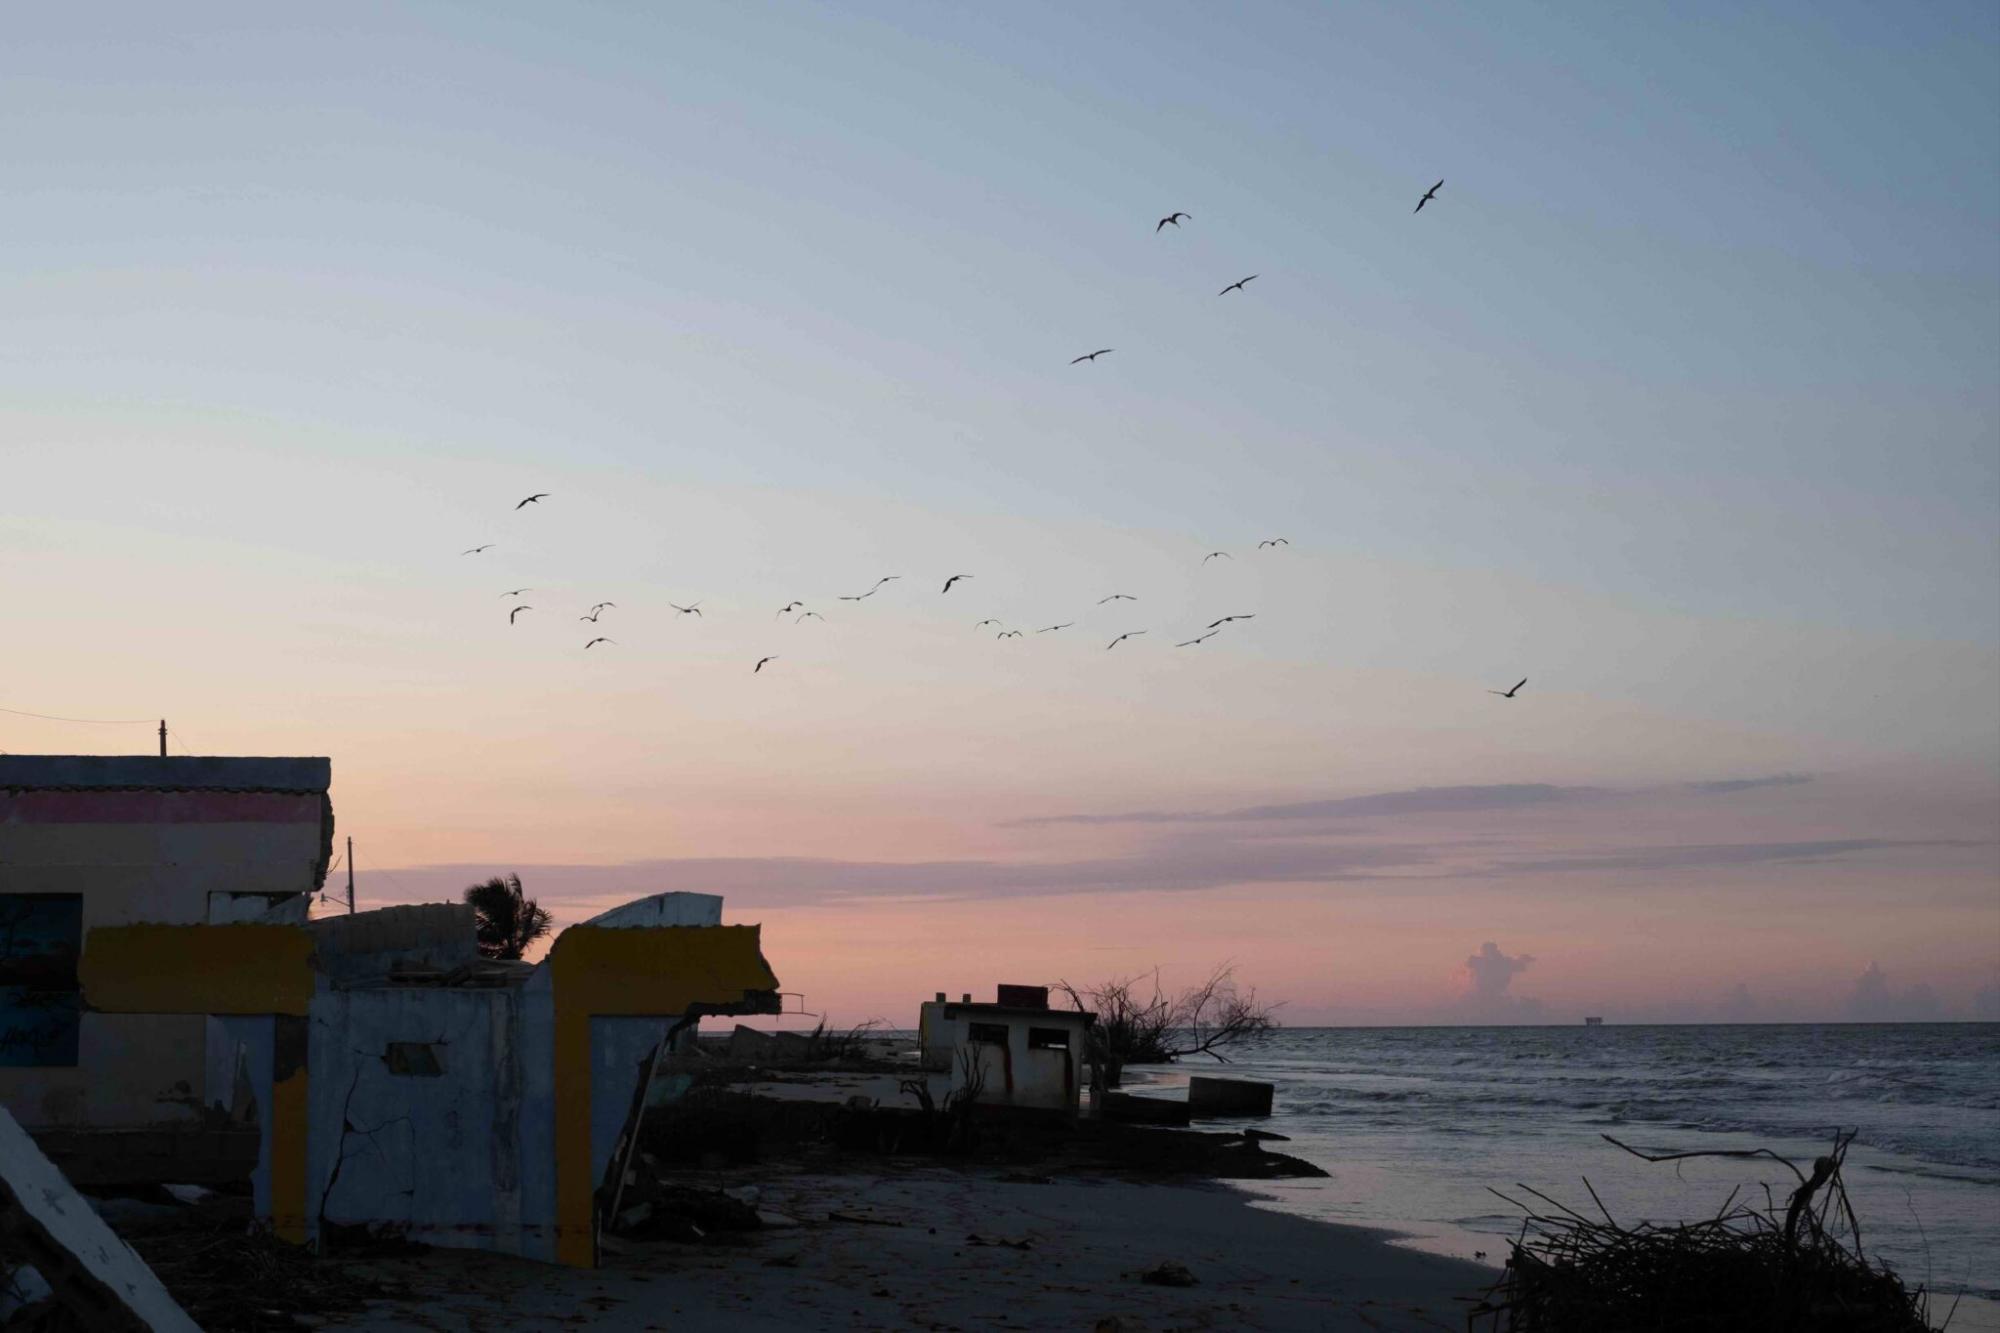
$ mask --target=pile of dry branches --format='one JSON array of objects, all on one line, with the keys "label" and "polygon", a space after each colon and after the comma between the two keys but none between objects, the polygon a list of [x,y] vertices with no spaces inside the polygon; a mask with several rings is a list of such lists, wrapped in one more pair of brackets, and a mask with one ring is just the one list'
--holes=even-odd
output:
[{"label": "pile of dry branches", "polygon": [[1536,1207],[1499,1195],[1524,1212],[1524,1226],[1501,1279],[1468,1317],[1468,1329],[1507,1333],[1664,1333],[1668,1330],[1783,1333],[1931,1333],[1927,1294],[1907,1289],[1894,1271],[1870,1261],[1862,1250],[1860,1229],[1840,1176],[1852,1134],[1839,1134],[1829,1155],[1816,1159],[1809,1173],[1769,1150],[1648,1155],[1604,1135],[1619,1148],[1655,1163],[1701,1157],[1764,1158],[1787,1166],[1800,1182],[1782,1205],[1768,1191],[1762,1206],[1740,1201],[1734,1190],[1714,1218],[1671,1226],[1617,1223],[1585,1180],[1601,1218],[1585,1216],[1526,1186],[1519,1187],[1541,1202]]}]

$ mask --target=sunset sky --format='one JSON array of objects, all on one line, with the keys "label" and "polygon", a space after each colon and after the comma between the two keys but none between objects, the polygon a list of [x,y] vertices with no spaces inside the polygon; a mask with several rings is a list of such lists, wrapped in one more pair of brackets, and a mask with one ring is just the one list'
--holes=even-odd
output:
[{"label": "sunset sky", "polygon": [[[1114,5],[43,6],[14,13],[0,55],[0,643],[0,750],[144,753],[149,725],[37,720],[169,718],[177,753],[332,755],[338,828],[355,838],[362,905],[433,898],[510,869],[563,921],[663,888],[720,892],[814,1013],[906,1023],[929,993],[1162,970],[1172,985],[1228,960],[1294,1023],[2000,1017],[2000,20],[1992,4],[1798,4],[1776,6]],[[774,617],[799,598],[825,621]]]}]

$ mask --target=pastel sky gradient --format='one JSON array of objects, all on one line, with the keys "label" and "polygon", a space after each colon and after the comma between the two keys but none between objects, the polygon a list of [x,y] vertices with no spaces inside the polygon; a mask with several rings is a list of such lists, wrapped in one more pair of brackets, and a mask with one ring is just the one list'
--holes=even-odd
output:
[{"label": "pastel sky gradient", "polygon": [[[564,920],[658,888],[720,891],[814,1011],[906,1023],[928,993],[1163,968],[1170,983],[1228,958],[1296,1023],[2000,1015],[2000,13],[1991,5],[1274,5],[414,5],[315,12],[258,5],[42,7],[13,14],[0,53],[0,572],[1,708],[85,718],[167,717],[189,752],[333,755],[337,819],[357,839],[363,904],[434,897],[511,868]],[[0,716],[10,752],[143,752],[148,731]],[[1074,628],[997,643],[975,620]],[[1172,646],[1228,613],[1256,615],[1196,648]],[[771,613],[798,597],[828,618],[794,626]]]}]

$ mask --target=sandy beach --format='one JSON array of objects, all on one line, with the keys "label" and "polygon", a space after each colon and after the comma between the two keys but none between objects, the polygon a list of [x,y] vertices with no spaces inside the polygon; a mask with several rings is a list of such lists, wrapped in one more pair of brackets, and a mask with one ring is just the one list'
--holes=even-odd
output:
[{"label": "sandy beach", "polygon": [[[1306,1220],[1252,1207],[1247,1195],[1223,1185],[1160,1185],[1105,1181],[1052,1181],[923,1167],[889,1174],[788,1176],[758,1181],[757,1207],[798,1224],[767,1227],[732,1244],[622,1244],[599,1271],[565,1270],[471,1251],[438,1251],[372,1262],[370,1272],[400,1296],[372,1303],[367,1315],[326,1326],[356,1333],[478,1333],[508,1329],[583,1328],[608,1330],[1039,1329],[1460,1330],[1468,1296],[1484,1288],[1493,1270],[1395,1247],[1381,1233]],[[1182,1264],[1197,1283],[1186,1288],[1148,1284],[1139,1275],[1164,1263]],[[707,1181],[738,1189],[745,1175]]]}]

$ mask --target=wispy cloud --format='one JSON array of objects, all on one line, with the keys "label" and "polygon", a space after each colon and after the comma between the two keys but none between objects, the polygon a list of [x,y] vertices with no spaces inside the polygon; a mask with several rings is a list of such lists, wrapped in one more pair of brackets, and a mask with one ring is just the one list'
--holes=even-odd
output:
[{"label": "wispy cloud", "polygon": [[1494,784],[1470,786],[1430,787],[1323,800],[1246,807],[1216,812],[1169,812],[1151,811],[1040,816],[1007,821],[1002,827],[1029,827],[1059,825],[1177,824],[1254,822],[1292,820],[1333,820],[1362,817],[1465,812],[1537,806],[1604,795],[1602,788],[1564,787],[1547,784]]},{"label": "wispy cloud", "polygon": [[1786,772],[1762,777],[1691,782],[1686,785],[1689,790],[1705,794],[1722,794],[1769,787],[1788,786],[1809,783],[1814,780],[1812,775]]},{"label": "wispy cloud", "polygon": [[1633,848],[1527,860],[1468,862],[1465,844],[1425,842],[1337,842],[1311,838],[1280,841],[1220,838],[1200,841],[1175,839],[1127,856],[1024,862],[978,859],[901,862],[800,858],[701,858],[646,860],[606,866],[552,865],[502,867],[468,864],[396,869],[395,879],[412,899],[456,897],[461,887],[506,869],[518,869],[531,893],[549,900],[617,901],[655,892],[675,890],[721,893],[741,907],[780,906],[855,900],[1003,899],[1136,892],[1198,892],[1240,885],[1390,882],[1406,885],[1517,875],[1626,870],[1671,871],[1784,862],[1818,862],[1892,849],[1987,844],[1879,839]]},{"label": "wispy cloud", "polygon": [[1963,840],[1909,840],[1868,838],[1860,839],[1640,847],[1608,852],[1587,852],[1564,856],[1495,862],[1482,873],[1498,875],[1607,870],[1665,870],[1748,865],[1769,862],[1817,862],[1887,849],[1978,846],[1987,844]]}]

